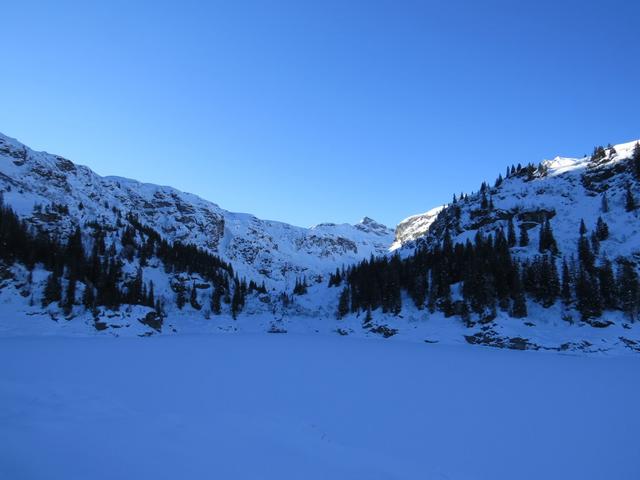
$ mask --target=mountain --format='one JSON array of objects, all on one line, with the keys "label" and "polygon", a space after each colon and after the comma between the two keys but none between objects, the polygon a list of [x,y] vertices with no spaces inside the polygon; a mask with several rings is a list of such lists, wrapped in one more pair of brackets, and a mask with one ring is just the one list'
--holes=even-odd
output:
[{"label": "mountain", "polygon": [[[638,187],[638,172],[632,158],[637,141],[606,147],[597,148],[593,155],[580,158],[559,157],[541,162],[538,166],[509,166],[507,174],[498,178],[492,187],[484,181],[478,192],[470,194],[452,204],[432,210],[424,214],[410,217],[398,224],[394,246],[409,250],[442,240],[446,228],[452,236],[452,241],[464,243],[479,231],[488,234],[503,229],[506,233],[509,219],[513,220],[518,231],[522,227],[531,233],[531,244],[526,248],[513,249],[516,255],[525,256],[538,253],[538,229],[548,218],[561,252],[565,254],[577,253],[580,223],[583,218],[590,230],[595,228],[598,216],[608,223],[610,235],[606,242],[602,242],[600,254],[612,258],[620,256],[626,257],[640,252],[640,233],[637,210],[626,208],[628,186],[640,202],[640,191]],[[609,205],[603,212],[603,199]]]},{"label": "mountain", "polygon": [[[367,217],[356,225],[324,223],[311,228],[302,228],[280,222],[257,219],[254,215],[229,212],[210,202],[173,188],[144,183],[120,177],[101,177],[88,168],[56,155],[34,151],[17,141],[0,134],[0,189],[6,202],[26,221],[35,228],[43,229],[57,236],[68,237],[79,226],[92,222],[114,226],[123,215],[134,214],[141,223],[153,227],[165,239],[199,246],[229,262],[241,277],[265,282],[267,286],[280,289],[293,287],[296,279],[304,277],[311,282],[318,281],[335,269],[373,255],[384,255],[393,238],[393,231]],[[57,212],[53,205],[63,205],[68,213]]]},{"label": "mountain", "polygon": [[356,225],[325,223],[307,229],[229,211],[196,196],[173,189],[119,177],[103,177],[60,156],[34,151],[17,141],[0,134],[0,312],[0,334],[45,333],[135,335],[149,335],[157,333],[235,331],[321,333],[341,335],[399,337],[414,341],[481,344],[506,348],[584,352],[640,352],[640,283],[638,276],[640,237],[638,218],[640,199],[640,147],[634,142],[594,149],[593,155],[576,159],[559,157],[536,165],[512,165],[491,184],[483,181],[478,191],[454,197],[451,203],[405,219],[393,231],[367,217]]}]

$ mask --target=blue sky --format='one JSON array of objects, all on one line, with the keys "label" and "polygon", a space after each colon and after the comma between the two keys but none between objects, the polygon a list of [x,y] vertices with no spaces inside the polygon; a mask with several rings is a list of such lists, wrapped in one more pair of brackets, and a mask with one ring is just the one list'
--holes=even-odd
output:
[{"label": "blue sky", "polygon": [[403,218],[448,201],[454,192],[475,190],[484,179],[492,181],[508,164],[534,162],[560,154],[580,156],[591,151],[595,144],[618,143],[640,138],[640,6],[633,1],[475,2],[450,1],[194,2],[34,2],[23,0],[2,6],[0,77],[0,131],[37,148],[61,154],[104,175],[114,174],[172,186],[197,194],[225,208],[305,226],[325,221],[354,223],[366,215],[392,226]]}]

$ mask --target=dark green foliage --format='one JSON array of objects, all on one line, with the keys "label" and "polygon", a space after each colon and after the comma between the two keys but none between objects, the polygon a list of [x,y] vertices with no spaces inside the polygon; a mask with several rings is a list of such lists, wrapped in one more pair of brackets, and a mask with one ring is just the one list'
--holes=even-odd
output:
[{"label": "dark green foliage", "polygon": [[586,320],[599,317],[602,313],[603,306],[597,278],[594,274],[583,267],[580,267],[576,281],[576,295],[577,309],[581,314],[583,320]]},{"label": "dark green foliage", "polygon": [[335,286],[339,286],[342,282],[342,275],[339,269],[336,268],[336,270],[334,274],[330,274],[328,286],[331,287]]},{"label": "dark green foliage", "polygon": [[573,280],[566,260],[564,260],[562,270],[561,293],[562,303],[566,306],[572,305],[573,300],[573,295],[572,288]]},{"label": "dark green foliage", "polygon": [[604,192],[603,192],[601,200],[601,211],[604,213],[606,213],[610,211],[609,203],[606,191]]},{"label": "dark green foliage", "polygon": [[231,300],[231,312],[234,319],[237,319],[237,314],[241,311],[244,306],[245,302],[245,296],[247,288],[246,283],[242,282],[236,277],[234,280],[234,284],[233,293]]},{"label": "dark green foliage", "polygon": [[596,228],[595,233],[598,240],[601,241],[608,239],[609,235],[609,229],[607,223],[600,217],[598,217],[596,225]]},{"label": "dark green foliage", "polygon": [[640,142],[635,145],[633,152],[632,159],[632,160],[636,179],[640,180]]},{"label": "dark green foliage", "polygon": [[293,294],[298,295],[303,295],[307,293],[308,286],[306,280],[307,279],[303,277],[302,279],[296,279],[296,282],[293,290]]},{"label": "dark green foliage", "polygon": [[219,315],[221,312],[221,308],[222,288],[214,288],[212,293],[210,306],[212,314]]},{"label": "dark green foliage", "polygon": [[339,298],[337,314],[337,318],[342,318],[348,314],[350,310],[350,304],[349,306],[350,296],[350,292],[348,287],[345,287],[341,292]]},{"label": "dark green foliage", "polygon": [[558,251],[557,244],[553,235],[550,223],[548,219],[541,225],[539,239],[539,253],[550,252],[555,255]]},{"label": "dark green foliage", "polygon": [[43,294],[42,305],[44,308],[52,303],[61,301],[62,295],[62,288],[61,284],[60,279],[53,271],[48,277],[46,283]]},{"label": "dark green foliage", "polygon": [[529,237],[528,232],[524,225],[520,225],[520,235],[519,246],[521,247],[525,247],[529,245]]},{"label": "dark green foliage", "polygon": [[638,282],[638,275],[634,265],[629,262],[623,262],[619,270],[618,279],[620,309],[632,319],[635,320],[637,316],[640,305],[640,286]]},{"label": "dark green foliage", "polygon": [[514,225],[513,220],[512,218],[509,218],[508,224],[508,228],[507,239],[509,247],[513,247],[515,246],[517,241],[515,229]]},{"label": "dark green foliage", "polygon": [[190,297],[189,301],[192,308],[199,310],[201,309],[201,305],[198,303],[197,296],[197,291],[196,286],[194,281],[190,293]]},{"label": "dark green foliage", "polygon": [[625,210],[628,212],[634,211],[637,207],[636,201],[631,188],[631,185],[627,185],[626,189],[625,198]]}]

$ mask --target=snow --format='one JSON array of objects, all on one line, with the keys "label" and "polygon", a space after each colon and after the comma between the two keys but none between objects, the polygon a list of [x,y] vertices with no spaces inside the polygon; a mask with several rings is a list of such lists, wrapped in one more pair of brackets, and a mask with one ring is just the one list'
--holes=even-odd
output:
[{"label": "snow", "polygon": [[633,357],[601,358],[356,339],[351,338],[243,334],[139,338],[92,338],[40,337],[0,338],[0,477],[14,480],[147,478],[354,479],[571,479],[640,479],[640,448],[635,440],[640,426],[640,417],[634,413],[640,401],[639,360]]}]

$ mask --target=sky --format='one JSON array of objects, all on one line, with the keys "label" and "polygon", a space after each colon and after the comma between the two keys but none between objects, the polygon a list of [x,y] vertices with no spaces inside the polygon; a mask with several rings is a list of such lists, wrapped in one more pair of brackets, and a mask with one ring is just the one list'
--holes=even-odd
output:
[{"label": "sky", "polygon": [[355,223],[366,215],[392,227],[404,218],[450,201],[453,193],[476,191],[483,180],[493,181],[509,164],[535,162],[558,155],[583,156],[597,144],[620,143],[640,138],[640,3],[631,1],[369,1],[179,1],[39,2],[23,0],[2,4],[0,75],[0,131],[36,149],[60,154],[103,175],[116,175],[175,187],[196,194],[228,210],[253,213],[259,217],[306,226],[328,221]]}]

